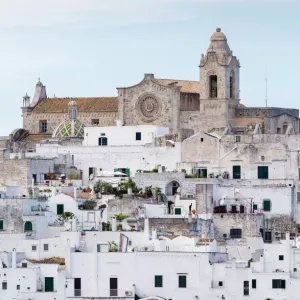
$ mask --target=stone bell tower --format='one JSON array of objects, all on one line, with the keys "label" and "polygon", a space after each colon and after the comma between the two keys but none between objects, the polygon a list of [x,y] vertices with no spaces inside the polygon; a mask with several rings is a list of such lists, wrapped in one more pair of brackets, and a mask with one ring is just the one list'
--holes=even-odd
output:
[{"label": "stone bell tower", "polygon": [[217,28],[215,33],[211,37],[209,47],[205,55],[202,54],[200,65],[200,114],[208,127],[217,128],[225,128],[234,124],[235,112],[235,108],[239,102],[239,70],[240,66],[239,62],[230,49],[226,36],[222,33],[220,28]]}]

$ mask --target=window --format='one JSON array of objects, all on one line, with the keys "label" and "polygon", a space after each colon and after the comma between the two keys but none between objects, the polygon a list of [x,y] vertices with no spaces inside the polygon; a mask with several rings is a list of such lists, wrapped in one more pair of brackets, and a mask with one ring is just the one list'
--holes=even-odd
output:
[{"label": "window", "polygon": [[230,97],[231,99],[235,98],[234,93],[234,72],[232,69],[230,76]]},{"label": "window", "polygon": [[28,221],[26,222],[25,222],[24,226],[24,230],[25,232],[30,231],[32,231],[32,223]]},{"label": "window", "polygon": [[7,290],[7,282],[2,282],[2,290]]},{"label": "window", "polygon": [[113,176],[115,177],[130,177],[130,169],[128,168],[115,168],[114,170],[115,174],[116,172],[120,172],[124,174],[125,175],[119,175],[117,174]]},{"label": "window", "polygon": [[98,140],[98,145],[101,146],[107,146],[108,145],[108,141],[107,137],[100,137]]},{"label": "window", "polygon": [[81,278],[74,278],[74,296],[79,296],[80,298],[81,294]]},{"label": "window", "polygon": [[181,215],[181,208],[175,208],[174,213],[176,215]]},{"label": "window", "polygon": [[297,268],[294,268],[293,271],[296,272],[297,272]]},{"label": "window", "polygon": [[140,142],[141,138],[141,132],[136,132],[136,140],[139,140]]},{"label": "window", "polygon": [[253,211],[254,211],[258,209],[258,205],[257,204],[253,204]]},{"label": "window", "polygon": [[47,131],[47,121],[45,120],[40,120],[40,132],[42,133],[46,133]]},{"label": "window", "polygon": [[249,281],[244,281],[244,296],[248,296],[249,294]]},{"label": "window", "polygon": [[234,166],[233,167],[233,179],[240,179],[241,177],[241,166],[237,165],[236,165]]},{"label": "window", "polygon": [[22,263],[22,268],[27,268],[27,263]]},{"label": "window", "polygon": [[204,140],[204,138],[201,138],[201,142],[205,141]]},{"label": "window", "polygon": [[4,230],[4,221],[2,220],[0,220],[0,230]]},{"label": "window", "polygon": [[268,179],[268,166],[258,166],[258,179]]},{"label": "window", "polygon": [[54,290],[54,278],[52,277],[45,277],[45,292],[53,292]]},{"label": "window", "polygon": [[49,245],[47,244],[43,244],[43,247],[44,251],[48,251],[49,249]]},{"label": "window", "polygon": [[235,136],[235,142],[241,142],[241,136]]},{"label": "window", "polygon": [[18,290],[20,290],[20,285],[17,285],[16,288]]},{"label": "window", "polygon": [[197,175],[197,178],[207,178],[207,168],[196,168],[195,170],[194,168],[194,173],[198,174]]},{"label": "window", "polygon": [[272,241],[272,233],[269,231],[265,231],[264,240],[265,243],[271,243]]},{"label": "window", "polygon": [[57,215],[60,215],[64,213],[64,205],[62,204],[57,204]]},{"label": "window", "polygon": [[110,278],[110,296],[114,296],[117,297],[118,295],[118,278]]},{"label": "window", "polygon": [[99,119],[92,119],[91,124],[94,125],[99,125]]},{"label": "window", "polygon": [[163,287],[163,276],[161,275],[155,275],[155,287]]},{"label": "window", "polygon": [[252,279],[252,289],[256,289],[256,279]]},{"label": "window", "polygon": [[283,261],[284,259],[284,255],[279,255],[279,261]]},{"label": "window", "polygon": [[37,251],[37,246],[36,245],[32,245],[32,251]]},{"label": "window", "polygon": [[271,201],[268,199],[264,199],[263,202],[263,210],[266,212],[270,212],[271,210]]},{"label": "window", "polygon": [[210,78],[210,98],[217,98],[218,96],[218,80],[216,75],[211,75]]},{"label": "window", "polygon": [[242,229],[230,229],[230,238],[242,238]]},{"label": "window", "polygon": [[272,282],[272,288],[275,289],[285,289],[286,286],[285,281],[286,280],[278,279],[273,279]]},{"label": "window", "polygon": [[178,285],[179,283],[179,288],[186,288],[187,284],[186,275],[179,275],[178,279],[179,279]]},{"label": "window", "polygon": [[277,134],[280,134],[281,128],[277,127]]},{"label": "window", "polygon": [[222,287],[223,286],[223,282],[221,281],[219,281],[218,285],[219,283],[219,287]]}]

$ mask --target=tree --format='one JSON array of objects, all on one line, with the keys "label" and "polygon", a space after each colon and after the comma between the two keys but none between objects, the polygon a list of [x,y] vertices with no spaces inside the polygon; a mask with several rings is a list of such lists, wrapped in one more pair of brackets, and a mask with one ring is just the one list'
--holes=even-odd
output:
[{"label": "tree", "polygon": [[65,212],[61,214],[60,214],[58,218],[58,219],[60,222],[64,222],[70,219],[73,219],[75,217],[73,213],[71,212]]},{"label": "tree", "polygon": [[92,210],[96,207],[97,203],[96,201],[92,200],[86,200],[86,201],[83,205],[83,209],[88,210]]}]

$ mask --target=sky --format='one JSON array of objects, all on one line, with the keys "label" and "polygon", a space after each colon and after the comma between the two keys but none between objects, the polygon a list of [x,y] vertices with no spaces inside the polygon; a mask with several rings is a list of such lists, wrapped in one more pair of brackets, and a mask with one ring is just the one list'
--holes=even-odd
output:
[{"label": "sky", "polygon": [[22,127],[21,107],[22,99],[26,92],[32,97],[39,77],[46,87],[48,97],[59,97],[102,96],[117,96],[116,88],[134,85],[141,81],[145,73],[152,73],[158,78],[199,80],[199,66],[201,54],[206,52],[210,38],[217,27],[221,27],[227,37],[230,48],[240,61],[241,65],[240,76],[241,103],[247,106],[265,106],[266,74],[268,79],[268,105],[300,109],[299,93],[300,77],[300,0],[131,0],[0,0],[0,100],[2,105],[0,111],[0,135],[9,135],[14,129]]}]

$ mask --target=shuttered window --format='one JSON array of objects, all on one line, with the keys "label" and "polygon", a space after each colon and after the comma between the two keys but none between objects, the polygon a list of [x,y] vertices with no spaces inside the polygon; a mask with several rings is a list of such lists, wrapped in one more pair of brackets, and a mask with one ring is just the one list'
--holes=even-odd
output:
[{"label": "shuttered window", "polygon": [[57,204],[57,215],[60,215],[64,213],[64,205],[62,204]]},{"label": "shuttered window", "polygon": [[234,166],[233,167],[233,179],[240,179],[241,177],[241,166],[236,166],[238,165]]},{"label": "shuttered window", "polygon": [[2,220],[0,220],[0,230],[3,230],[4,228],[4,221]]},{"label": "shuttered window", "polygon": [[264,199],[263,202],[263,210],[267,212],[270,212],[271,210],[271,201],[268,199]]},{"label": "shuttered window", "polygon": [[187,284],[186,275],[179,275],[178,280],[179,278],[179,288],[186,288]]},{"label": "shuttered window", "polygon": [[161,275],[155,275],[155,287],[163,287],[163,276]]},{"label": "shuttered window", "polygon": [[273,279],[272,282],[272,288],[275,289],[284,289],[286,288],[286,284],[285,280],[279,279]]},{"label": "shuttered window", "polygon": [[258,166],[258,179],[268,179],[268,166]]}]

